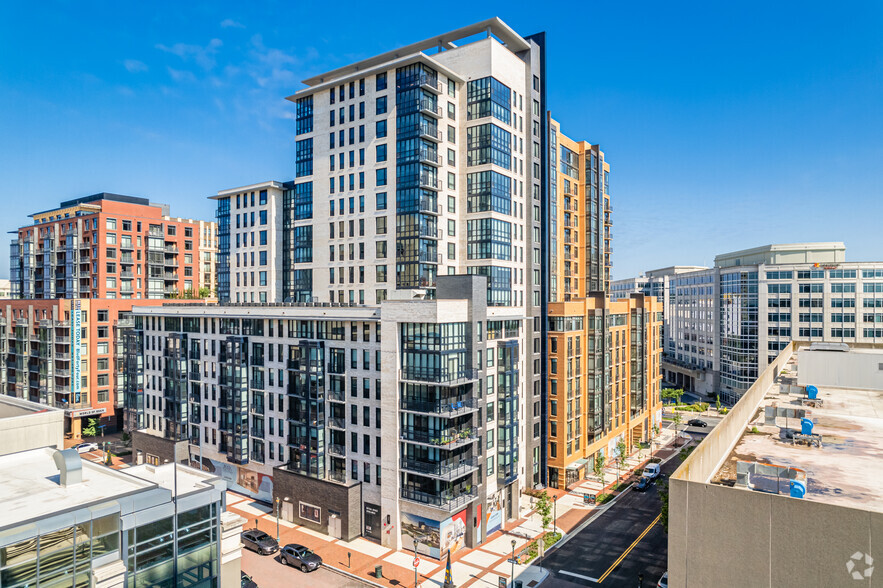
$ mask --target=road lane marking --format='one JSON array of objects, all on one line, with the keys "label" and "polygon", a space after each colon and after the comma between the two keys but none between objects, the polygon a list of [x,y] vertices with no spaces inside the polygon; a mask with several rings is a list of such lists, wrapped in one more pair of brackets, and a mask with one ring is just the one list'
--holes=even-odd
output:
[{"label": "road lane marking", "polygon": [[559,573],[562,574],[575,577],[596,583],[600,583],[600,579],[594,578],[579,574],[563,570],[559,570]]},{"label": "road lane marking", "polygon": [[621,562],[644,537],[658,522],[660,519],[661,515],[660,513],[648,526],[610,567],[596,582],[601,583]]}]

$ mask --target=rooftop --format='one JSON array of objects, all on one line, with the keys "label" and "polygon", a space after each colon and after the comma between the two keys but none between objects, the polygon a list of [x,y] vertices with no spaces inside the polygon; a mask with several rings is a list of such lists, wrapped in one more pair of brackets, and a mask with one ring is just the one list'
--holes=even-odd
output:
[{"label": "rooftop", "polygon": [[118,497],[154,487],[152,483],[82,459],[82,482],[65,486],[59,484],[59,470],[53,458],[54,448],[41,448],[0,456],[0,503],[4,504],[0,512],[0,528],[41,518],[64,511],[102,503]]},{"label": "rooftop", "polygon": [[805,243],[771,244],[717,255],[714,260],[715,267],[730,267],[743,265],[792,263],[841,262],[845,261],[845,244],[841,242],[809,242]]},{"label": "rooftop", "polygon": [[159,466],[154,466],[143,464],[126,469],[124,473],[155,484],[170,491],[174,494],[182,495],[208,487],[211,482],[221,480],[215,475],[203,472],[193,468],[179,465],[176,473],[174,464],[169,463]]},{"label": "rooftop", "polygon": [[[881,350],[856,349],[845,353],[831,351],[806,354],[804,350],[792,355],[781,372],[769,386],[732,449],[711,477],[711,483],[730,485],[749,491],[745,483],[737,484],[737,462],[757,462],[781,467],[784,477],[780,480],[769,472],[752,474],[750,481],[754,491],[789,494],[788,482],[785,468],[794,468],[799,477],[806,476],[806,500],[883,512],[883,472],[880,467],[880,457],[883,453],[883,389],[864,389],[817,385],[819,402],[809,402],[803,383],[807,378],[800,376],[799,357],[805,362],[804,372],[816,374],[833,374],[856,361],[876,362]],[[809,418],[813,423],[812,433],[822,436],[820,446],[796,443],[790,437],[801,432],[801,417]]]}]

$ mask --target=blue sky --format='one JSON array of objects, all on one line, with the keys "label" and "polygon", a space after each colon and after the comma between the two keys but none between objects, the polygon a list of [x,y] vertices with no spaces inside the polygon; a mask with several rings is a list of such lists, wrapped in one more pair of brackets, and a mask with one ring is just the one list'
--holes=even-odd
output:
[{"label": "blue sky", "polygon": [[[445,3],[200,2],[78,2],[4,3],[0,10],[0,193],[3,205],[0,228],[6,232],[28,222],[27,214],[52,207],[62,200],[104,191],[143,196],[171,204],[174,215],[211,218],[214,209],[206,197],[218,190],[268,179],[293,178],[293,110],[283,98],[301,87],[300,79],[497,14],[521,34],[547,31],[549,105],[567,135],[601,144],[612,166],[611,190],[614,213],[613,272],[615,279],[670,264],[712,264],[714,254],[774,242],[843,240],[850,260],[883,260],[883,34],[883,2],[756,2],[726,3],[595,2],[533,5],[525,2]],[[8,276],[8,238],[0,244],[0,276]],[[430,15],[421,12],[430,5],[444,9]]]}]

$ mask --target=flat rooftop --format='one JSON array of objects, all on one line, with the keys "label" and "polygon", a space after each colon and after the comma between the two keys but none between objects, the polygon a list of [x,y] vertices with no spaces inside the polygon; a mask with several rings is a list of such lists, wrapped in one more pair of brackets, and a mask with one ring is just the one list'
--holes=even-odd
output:
[{"label": "flat rooftop", "polygon": [[[767,391],[760,405],[730,453],[712,477],[711,483],[735,485],[737,461],[758,462],[806,471],[807,489],[804,499],[854,508],[883,512],[883,470],[880,466],[883,453],[883,390],[864,390],[818,386],[818,399],[822,400],[821,406],[804,406],[801,400],[806,397],[802,386],[797,386],[798,356],[796,352],[781,373]],[[821,435],[821,447],[791,442],[787,431],[801,432],[800,418],[788,416],[777,416],[773,425],[765,419],[766,407],[807,411],[805,416],[814,422],[813,433]],[[736,485],[746,491],[776,491],[777,481],[755,477],[755,490]],[[788,495],[788,486],[783,482],[779,494]],[[848,353],[868,353],[873,351],[854,349]]]},{"label": "flat rooftop", "polygon": [[155,484],[88,461],[82,460],[82,482],[62,487],[59,482],[59,471],[53,459],[54,448],[41,448],[0,456],[0,503],[3,507],[0,511],[0,528],[38,519],[66,511],[108,501],[121,496],[154,488]]},{"label": "flat rooftop", "polygon": [[206,488],[210,486],[209,482],[218,480],[217,476],[189,467],[178,465],[176,473],[174,464],[169,463],[159,466],[154,466],[143,464],[126,469],[124,473],[155,484],[170,491],[175,495],[176,489],[179,496],[190,492]]}]

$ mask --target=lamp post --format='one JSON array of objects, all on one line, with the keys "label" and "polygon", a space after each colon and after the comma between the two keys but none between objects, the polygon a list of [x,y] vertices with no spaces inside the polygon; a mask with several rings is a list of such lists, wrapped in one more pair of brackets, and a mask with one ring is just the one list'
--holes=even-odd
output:
[{"label": "lamp post", "polygon": [[516,544],[516,540],[514,538],[511,542],[512,550],[512,558],[510,584],[512,586],[514,586],[514,574],[515,556],[514,552]]},{"label": "lamp post", "polygon": [[553,532],[557,533],[557,499],[558,499],[557,495],[553,495],[553,507],[554,511],[553,526]]},{"label": "lamp post", "polygon": [[279,522],[281,503],[279,496],[275,497],[276,532],[276,540],[278,545],[279,539]]},{"label": "lamp post", "polygon": [[[414,542],[414,558],[416,563],[418,555],[418,549],[420,538],[415,537]],[[418,569],[416,565],[414,567],[414,588],[418,588]]]}]

